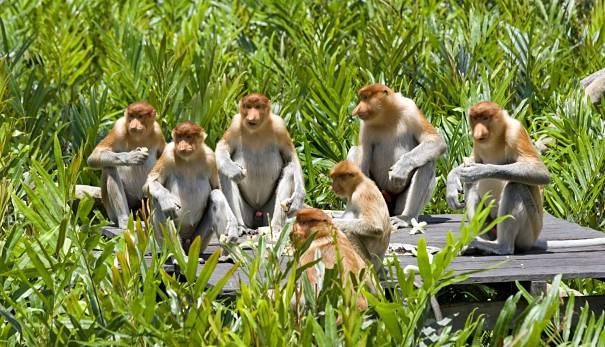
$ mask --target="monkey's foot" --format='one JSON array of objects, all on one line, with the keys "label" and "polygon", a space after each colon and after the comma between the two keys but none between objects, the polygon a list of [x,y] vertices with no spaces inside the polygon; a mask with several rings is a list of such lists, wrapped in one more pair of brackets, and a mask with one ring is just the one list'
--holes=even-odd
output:
[{"label": "monkey's foot", "polygon": [[412,223],[411,222],[412,218],[402,215],[398,216],[394,216],[390,217],[390,221],[392,226],[396,229],[400,229],[412,227]]},{"label": "monkey's foot", "polygon": [[509,255],[514,253],[514,250],[510,251],[508,250],[502,249],[500,245],[493,241],[474,239],[469,245],[462,249],[461,254],[464,255]]},{"label": "monkey's foot", "polygon": [[230,263],[234,264],[235,262],[233,258],[230,255],[226,254],[221,256],[220,256],[218,260],[219,263]]},{"label": "monkey's foot", "polygon": [[258,229],[250,228],[244,227],[246,226],[241,226],[239,229],[239,236],[254,236],[259,234]]}]

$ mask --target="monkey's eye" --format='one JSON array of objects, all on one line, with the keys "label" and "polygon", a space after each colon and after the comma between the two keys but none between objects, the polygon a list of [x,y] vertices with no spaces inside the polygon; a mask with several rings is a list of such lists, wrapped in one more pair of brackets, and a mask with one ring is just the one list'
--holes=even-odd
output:
[{"label": "monkey's eye", "polygon": [[350,172],[345,175],[348,177],[353,177],[354,175],[355,174]]},{"label": "monkey's eye", "polygon": [[364,101],[368,99],[368,96],[366,95],[361,95],[360,98],[363,102]]},{"label": "monkey's eye", "polygon": [[252,107],[252,105],[250,104],[246,104],[245,107],[247,109],[251,109]]}]

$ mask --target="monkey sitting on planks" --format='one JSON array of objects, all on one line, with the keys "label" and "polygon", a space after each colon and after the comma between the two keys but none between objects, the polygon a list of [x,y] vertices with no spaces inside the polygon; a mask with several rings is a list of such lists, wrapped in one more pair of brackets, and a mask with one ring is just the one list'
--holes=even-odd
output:
[{"label": "monkey sitting on planks", "polygon": [[[291,243],[295,249],[300,249],[309,237],[314,237],[308,249],[301,256],[299,260],[299,266],[302,266],[315,260],[315,255],[318,249],[321,255],[321,261],[325,266],[325,268],[332,268],[336,265],[339,253],[346,280],[350,280],[349,273],[359,275],[362,269],[368,268],[366,264],[356,251],[346,236],[333,224],[331,219],[324,211],[314,208],[303,208],[298,211],[296,215],[296,222],[293,227],[290,237]],[[319,290],[316,270],[314,266],[305,269],[305,271],[310,282],[316,290]],[[368,308],[367,301],[363,296],[359,296],[357,300],[357,307],[361,310]],[[373,286],[369,280],[365,280],[369,289],[373,289]],[[336,252],[337,246],[338,247],[338,255]]]},{"label": "monkey sitting on planks", "polygon": [[135,102],[127,107],[122,117],[116,121],[112,130],[96,147],[87,160],[90,167],[102,169],[102,183],[101,190],[102,202],[109,218],[121,228],[126,228],[129,218],[130,210],[140,208],[143,195],[143,186],[148,174],[165,148],[165,141],[159,125],[155,120],[156,112],[152,106],[145,102]]},{"label": "monkey sitting on planks", "polygon": [[145,189],[150,199],[152,207],[152,218],[157,242],[161,246],[163,242],[163,235],[162,230],[169,218],[174,222],[179,234],[181,249],[187,254],[189,244],[197,235],[201,237],[201,252],[206,248],[213,232],[220,238],[218,234],[226,234],[229,242],[237,241],[238,235],[237,221],[226,200],[220,188],[218,173],[215,160],[214,153],[205,143],[206,134],[201,127],[189,120],[176,126],[172,132],[173,141],[167,145],[162,155],[148,176]]},{"label": "monkey sitting on planks", "polygon": [[388,204],[390,214],[395,216],[390,220],[397,228],[408,226],[411,219],[417,217],[432,196],[435,186],[435,174],[436,160],[446,151],[446,144],[435,128],[427,120],[414,102],[382,84],[371,84],[359,90],[359,103],[351,113],[361,119],[359,138],[359,147],[352,147],[346,158],[359,166],[364,175],[375,181]]},{"label": "monkey sitting on planks", "polygon": [[305,192],[303,175],[296,151],[282,117],[272,114],[269,99],[261,94],[255,93],[246,96],[240,100],[240,113],[235,115],[230,126],[216,147],[216,157],[223,191],[240,225],[246,228],[257,228],[268,224],[264,216],[269,213],[272,219],[270,224],[274,232],[280,232],[288,216],[293,216],[296,211],[304,206]]},{"label": "monkey sitting on planks", "polygon": [[[546,249],[605,244],[605,238],[581,240],[548,241],[538,240],[543,224],[543,185],[550,183],[550,176],[548,171],[531,142],[528,133],[518,121],[509,116],[508,112],[494,102],[481,102],[470,108],[468,114],[474,144],[472,156],[469,161],[455,168],[447,176],[447,202],[452,209],[466,208],[469,220],[474,214],[478,203],[486,192],[491,192],[491,199],[495,202],[490,213],[491,218],[512,215],[496,226],[496,240],[477,238],[467,247],[466,253],[480,252],[485,254],[508,255],[518,251],[526,251],[532,248]],[[464,183],[465,203],[458,202],[458,193],[462,188]]]},{"label": "monkey sitting on planks", "polygon": [[342,217],[333,219],[333,223],[347,236],[353,246],[366,262],[372,263],[378,273],[382,268],[382,264],[390,239],[390,235],[393,228],[389,219],[388,207],[380,191],[373,181],[363,175],[359,168],[349,161],[342,161],[333,168],[330,174],[332,181],[332,189],[338,195],[347,198],[346,209]]}]

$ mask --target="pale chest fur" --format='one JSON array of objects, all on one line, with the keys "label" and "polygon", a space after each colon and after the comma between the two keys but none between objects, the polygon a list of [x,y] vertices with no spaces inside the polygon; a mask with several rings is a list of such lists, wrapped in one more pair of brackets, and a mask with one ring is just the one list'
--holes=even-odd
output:
[{"label": "pale chest fur", "polygon": [[370,146],[372,150],[371,158],[369,160],[370,176],[380,188],[392,192],[396,192],[394,187],[391,186],[388,173],[390,169],[402,156],[410,151],[418,145],[413,135],[402,121],[385,133],[383,128],[380,132],[368,127],[364,128],[360,135],[360,142],[362,147],[366,146]]},{"label": "pale chest fur", "polygon": [[181,207],[177,222],[186,226],[193,226],[197,225],[204,215],[206,210],[207,205],[211,190],[210,180],[209,179],[210,173],[203,171],[195,175],[187,172],[177,172],[165,182],[165,187],[173,194],[178,197],[181,203]]},{"label": "pale chest fur", "polygon": [[246,176],[238,185],[241,193],[245,200],[253,208],[260,209],[269,202],[274,193],[284,165],[284,161],[280,153],[279,147],[275,144],[269,144],[262,146],[258,146],[252,147],[239,145],[231,157],[234,161],[246,169]]}]

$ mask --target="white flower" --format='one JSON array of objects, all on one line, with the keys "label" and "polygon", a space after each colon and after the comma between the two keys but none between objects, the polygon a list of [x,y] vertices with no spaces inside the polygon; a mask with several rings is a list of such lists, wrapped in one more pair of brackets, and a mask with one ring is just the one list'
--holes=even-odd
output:
[{"label": "white flower", "polygon": [[425,221],[419,222],[414,218],[411,219],[412,228],[409,233],[411,235],[419,234],[420,233],[424,233],[424,227],[428,224]]}]

